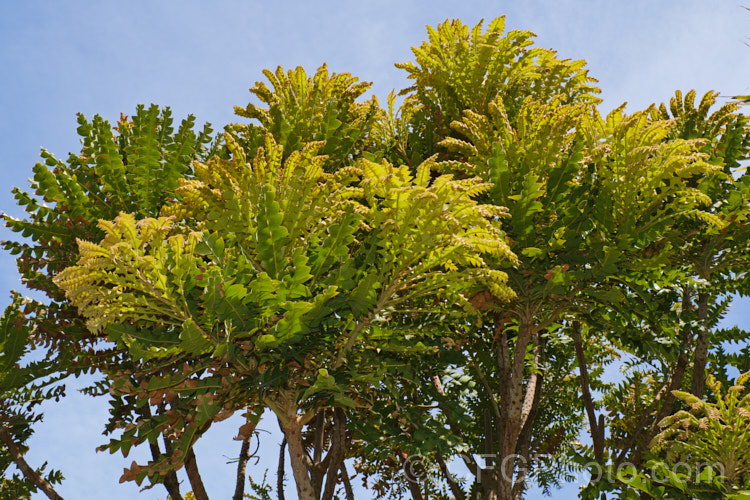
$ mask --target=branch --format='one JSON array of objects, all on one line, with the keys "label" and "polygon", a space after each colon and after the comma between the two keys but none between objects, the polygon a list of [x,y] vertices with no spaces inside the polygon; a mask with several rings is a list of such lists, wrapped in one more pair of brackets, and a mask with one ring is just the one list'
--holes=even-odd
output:
[{"label": "branch", "polygon": [[[166,473],[163,482],[163,484],[171,500],[183,500],[180,491],[179,481],[175,470],[173,469]],[[149,445],[153,460],[157,463],[162,455],[157,441],[151,442],[149,440]],[[143,417],[147,419],[152,418],[151,410],[149,405],[144,405],[140,412]],[[162,438],[165,445],[166,455],[172,455],[172,449],[169,440],[163,433]],[[156,411],[161,415],[163,408],[159,407]]]},{"label": "branch", "polygon": [[464,500],[465,498],[464,493],[456,482],[454,476],[450,472],[444,458],[441,453],[437,452],[436,456],[439,466],[445,477],[447,481],[452,493],[456,500]]},{"label": "branch", "polygon": [[529,344],[536,330],[534,325],[525,313],[519,320],[518,329],[518,334],[514,351],[507,392],[509,397],[503,403],[504,417],[504,434],[499,438],[503,441],[500,452],[504,458],[515,452],[521,427],[522,414],[524,398],[522,394],[526,353]]},{"label": "branch", "polygon": [[[671,414],[676,400],[673,391],[680,389],[688,361],[687,351],[690,346],[691,336],[689,328],[683,328],[680,338],[680,354],[667,382],[662,387],[647,410],[631,430],[629,440],[618,455],[617,464],[622,463],[629,450],[638,443],[649,443],[658,431],[657,424],[664,418]],[[682,311],[688,311],[692,306],[687,288],[683,287]],[[651,412],[655,409],[662,396],[664,401],[656,416],[648,427],[647,426]],[[637,466],[641,461],[643,454],[640,450],[636,449],[631,460]]]},{"label": "branch", "polygon": [[489,408],[484,408],[483,412],[484,428],[484,453],[486,457],[486,466],[492,466],[493,462],[492,458],[490,458],[493,454],[492,431],[492,419]]},{"label": "branch", "polygon": [[[508,347],[508,343],[507,332],[505,328],[506,321],[502,318],[500,314],[496,314],[494,318],[495,325],[495,338],[494,340],[497,344],[496,354],[499,378],[500,392],[500,400],[504,410],[507,412],[510,396],[510,381],[511,377],[510,362],[510,353]],[[508,423],[506,418],[502,418],[498,415],[498,439],[499,451],[502,452],[502,441],[505,435]]]},{"label": "branch", "polygon": [[[450,410],[440,401],[438,400],[437,408],[441,410],[452,433],[459,437],[463,435],[461,428],[452,419]],[[446,397],[445,391],[439,376],[437,375],[433,375],[429,378],[433,387],[440,396]]]},{"label": "branch", "polygon": [[313,455],[310,457],[308,452],[308,467],[316,495],[320,495],[322,487],[324,472],[327,465],[321,463],[322,455],[325,444],[325,408],[316,412],[315,422],[315,426],[313,442]]},{"label": "branch", "polygon": [[250,443],[253,433],[249,432],[247,436],[242,441],[240,453],[238,460],[235,490],[232,500],[242,500],[244,497],[246,465],[250,457]]},{"label": "branch", "polygon": [[319,464],[321,461],[323,449],[325,445],[325,409],[318,410],[317,421],[315,427],[314,442],[313,457],[313,461],[315,465]]},{"label": "branch", "polygon": [[[349,335],[345,344],[339,353],[333,365],[333,368],[337,368],[341,366],[345,360],[348,352],[353,348],[362,329],[370,323],[371,317],[372,313],[361,321],[356,322],[352,331]],[[379,308],[375,310],[379,312]]]},{"label": "branch", "polygon": [[341,408],[335,408],[333,417],[334,424],[330,448],[325,460],[329,462],[326,478],[325,485],[321,499],[324,500],[330,500],[333,496],[337,482],[338,476],[338,472],[343,463],[345,452],[346,426],[346,420],[344,412]]},{"label": "branch", "polygon": [[534,371],[530,376],[526,391],[522,408],[522,422],[516,447],[516,453],[526,456],[528,453],[528,448],[530,443],[537,412],[541,402],[542,389],[544,380],[544,374],[538,371],[542,361],[544,350],[544,345],[537,331],[534,335],[534,340],[537,344],[534,348]]},{"label": "branch", "polygon": [[488,381],[479,367],[472,356],[471,361],[471,365],[474,369],[488,394],[488,397],[490,401],[493,412],[496,418],[501,419],[501,413],[495,396],[490,386]]},{"label": "branch", "polygon": [[192,446],[188,451],[185,463],[185,468],[196,500],[210,500],[206,492],[199,472],[195,455]]},{"label": "branch", "polygon": [[527,467],[526,460],[528,459],[524,458],[522,465],[520,465],[515,481],[512,488],[512,500],[521,500],[523,497],[523,493],[526,487]]},{"label": "branch", "polygon": [[532,426],[535,415],[535,409],[538,405],[541,392],[541,388],[543,375],[540,371],[541,361],[544,349],[538,331],[533,334],[535,344],[533,351],[532,372],[529,376],[525,395],[521,410],[521,431],[529,422]]},{"label": "branch", "polygon": [[413,474],[415,472],[414,469],[413,464],[409,456],[404,452],[402,452],[402,458],[404,461],[404,469],[407,473],[405,475],[412,498],[412,500],[424,500],[419,485],[418,481],[418,477]]},{"label": "branch", "polygon": [[13,461],[23,474],[26,479],[30,481],[46,494],[45,495],[52,500],[64,500],[54,489],[53,486],[26,462],[22,455],[13,438],[5,427],[0,427],[0,439],[7,447]]},{"label": "branch", "polygon": [[284,473],[285,449],[287,442],[285,434],[280,445],[279,459],[277,470],[277,486],[278,500],[285,500],[284,491]]},{"label": "branch", "polygon": [[594,449],[594,453],[596,460],[602,463],[604,456],[604,428],[600,429],[597,422],[593,401],[591,394],[586,361],[582,343],[581,330],[580,322],[574,320],[573,325],[573,335],[574,345],[579,366],[582,395],[585,408],[588,417]]},{"label": "branch", "polygon": [[[181,500],[182,498],[180,491],[180,484],[175,470],[170,470],[165,477],[163,483],[169,494],[172,500]],[[167,437],[162,435],[165,444],[165,448],[167,455],[171,455],[172,451],[171,446]],[[154,443],[152,446],[152,456],[154,452],[153,446],[158,450],[158,444]],[[159,457],[158,454],[153,456],[156,461]]]},{"label": "branch", "polygon": [[340,468],[341,477],[343,482],[347,500],[355,500],[353,491],[348,473],[344,462],[342,462]]},{"label": "branch", "polygon": [[[460,427],[452,420],[450,411],[443,404],[439,402],[438,407],[445,417],[451,431],[455,436],[462,437],[463,433]],[[461,452],[460,456],[471,473],[476,476],[477,474],[477,466],[472,456]],[[433,387],[440,396],[445,397],[446,395],[441,381],[438,375],[434,375],[429,378]]]}]

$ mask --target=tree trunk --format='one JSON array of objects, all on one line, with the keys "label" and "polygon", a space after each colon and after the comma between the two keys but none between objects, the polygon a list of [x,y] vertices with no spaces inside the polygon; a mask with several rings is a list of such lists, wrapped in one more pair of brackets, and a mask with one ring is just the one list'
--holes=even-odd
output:
[{"label": "tree trunk", "polygon": [[510,359],[506,344],[504,355],[509,357],[499,361],[501,381],[508,388],[502,391],[502,412],[501,427],[503,431],[499,438],[499,467],[497,481],[497,492],[499,500],[512,500],[515,471],[515,460],[517,447],[525,421],[528,417],[536,388],[536,376],[530,383],[524,396],[523,387],[526,351],[535,333],[535,326],[528,318],[522,317],[519,322],[517,338],[512,360]]},{"label": "tree trunk", "polygon": [[303,444],[302,437],[302,429],[304,424],[301,421],[301,417],[297,416],[283,422],[283,430],[286,437],[290,460],[296,485],[299,500],[317,500],[314,491],[312,482],[307,468],[306,451]]},{"label": "tree trunk", "polygon": [[326,457],[328,464],[325,486],[320,500],[329,500],[333,497],[338,480],[340,467],[343,465],[346,449],[345,443],[346,439],[346,417],[342,408],[335,408],[333,412],[333,417],[334,423],[329,451]]},{"label": "tree trunk", "polygon": [[694,366],[693,376],[691,386],[691,393],[697,397],[702,399],[705,388],[705,377],[707,360],[708,342],[708,294],[702,291],[698,296],[697,304],[698,310],[698,318],[700,326],[696,341],[693,366]]}]

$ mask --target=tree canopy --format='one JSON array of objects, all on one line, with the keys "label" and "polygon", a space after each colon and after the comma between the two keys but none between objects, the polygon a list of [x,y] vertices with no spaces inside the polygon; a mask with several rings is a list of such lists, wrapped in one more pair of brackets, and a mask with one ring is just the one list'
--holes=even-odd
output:
[{"label": "tree canopy", "polygon": [[[748,293],[748,207],[750,180],[741,164],[750,149],[750,129],[736,102],[717,105],[717,93],[676,92],[668,103],[629,113],[623,105],[602,117],[596,84],[583,61],[562,60],[555,51],[534,46],[532,32],[506,31],[503,17],[471,28],[454,19],[428,30],[429,39],[414,50],[414,61],[399,64],[412,84],[381,104],[376,97],[361,100],[370,85],[349,74],[277,68],[250,89],[254,102],[234,109],[243,122],[196,131],[192,115],[175,128],[169,108],[140,106],[113,126],[101,117],[77,117],[82,150],[62,161],[43,149],[29,192],[13,189],[26,218],[3,217],[18,239],[3,244],[15,256],[25,285],[47,296],[37,301],[15,294],[0,321],[0,469],[16,466],[22,474],[4,475],[0,498],[25,498],[38,489],[54,499],[61,473],[27,465],[22,455],[38,416],[32,410],[40,401],[63,396],[62,379],[92,371],[100,380],[86,392],[110,400],[111,418],[101,426],[112,439],[100,449],[125,455],[135,446],[148,446],[152,460],[127,466],[120,480],[163,486],[170,498],[207,498],[193,447],[214,422],[242,413],[234,498],[284,498],[283,473],[287,448],[299,499],[354,498],[351,475],[360,475],[374,498],[519,500],[533,483],[549,493],[581,470],[593,475],[580,497],[714,498],[750,495],[746,463],[748,409],[744,375],[725,393],[733,373],[750,371],[746,331],[717,328],[731,301]],[[283,436],[276,487],[246,475],[251,439],[265,410],[274,412]],[[461,460],[470,474],[465,481],[449,473],[453,462]],[[176,470],[186,470],[191,491],[183,494]],[[604,370],[623,364],[625,376],[614,381]],[[26,362],[28,351],[41,353],[38,361]],[[691,470],[674,471],[680,458]]]}]

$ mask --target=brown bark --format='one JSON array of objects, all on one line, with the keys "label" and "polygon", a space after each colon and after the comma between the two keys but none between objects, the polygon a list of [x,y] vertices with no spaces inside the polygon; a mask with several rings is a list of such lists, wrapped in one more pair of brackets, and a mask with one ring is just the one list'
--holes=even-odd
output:
[{"label": "brown bark", "polygon": [[12,459],[25,478],[30,481],[42,491],[50,500],[63,500],[63,497],[58,494],[50,483],[26,462],[13,438],[6,428],[0,426],[0,439],[6,446]]},{"label": "brown bark", "polygon": [[526,477],[528,472],[526,462],[520,466],[511,492],[511,496],[512,500],[522,500],[526,485]]},{"label": "brown bark", "polygon": [[445,461],[443,456],[438,452],[436,456],[440,469],[445,477],[451,491],[453,495],[456,500],[464,500],[465,496],[463,490],[459,486],[452,474],[451,474]]},{"label": "brown bark", "polygon": [[354,500],[354,495],[349,476],[344,462],[342,462],[340,468],[341,477],[344,487],[347,500]]},{"label": "brown bark", "polygon": [[[524,395],[523,386],[526,351],[536,331],[534,324],[527,317],[522,317],[519,322],[517,339],[512,361],[506,358],[502,363],[506,369],[507,385],[508,389],[504,391],[503,412],[501,421],[504,431],[500,438],[500,454],[498,458],[500,465],[497,488],[498,497],[502,500],[508,500],[512,499],[515,470],[515,462],[514,458],[521,432],[524,418],[524,402],[528,400],[532,401],[536,383],[531,384]],[[531,391],[532,396],[528,397]]]},{"label": "brown bark", "polygon": [[315,427],[313,447],[313,455],[311,458],[311,463],[308,464],[308,468],[316,498],[320,498],[324,475],[325,473],[324,467],[320,466],[323,451],[325,444],[325,429],[326,425],[325,414],[325,410],[323,409],[317,412],[315,419]]},{"label": "brown bark", "polygon": [[333,432],[331,438],[331,442],[329,451],[326,457],[328,464],[325,485],[321,499],[324,500],[329,500],[333,497],[337,483],[339,470],[343,463],[345,454],[346,426],[346,418],[344,412],[341,408],[335,408],[333,417],[334,421]]},{"label": "brown bark", "polygon": [[[171,499],[172,500],[182,500],[182,495],[181,497],[179,482],[176,472],[173,470],[167,473],[164,479],[163,483]],[[152,455],[155,461],[159,459],[161,454],[157,442],[151,443],[150,444]],[[167,454],[171,454],[171,448],[167,437],[162,436],[164,441]]]},{"label": "brown bark", "polygon": [[285,474],[284,471],[285,467],[284,463],[285,449],[287,443],[285,435],[280,446],[279,458],[277,470],[277,486],[278,500],[285,500],[284,489],[284,478]]},{"label": "brown bark", "polygon": [[[511,383],[510,357],[507,334],[504,321],[500,315],[496,313],[495,318],[495,341],[497,344],[497,363],[499,376],[500,394],[500,400],[504,407],[504,411],[509,398],[510,383]],[[506,418],[499,418],[498,427],[498,436],[501,440],[506,432]]]},{"label": "brown bark", "polygon": [[705,385],[708,343],[708,294],[704,292],[698,294],[697,304],[698,310],[698,318],[700,325],[696,341],[693,366],[693,377],[691,383],[691,393],[700,399],[704,395]]},{"label": "brown bark", "polygon": [[301,421],[301,417],[296,416],[283,423],[283,430],[286,437],[290,460],[296,485],[299,500],[317,500],[309,473],[308,468],[308,460],[305,458],[307,453],[304,447],[302,439],[302,428],[304,424]]},{"label": "brown bark", "polygon": [[232,500],[242,500],[244,497],[246,466],[250,456],[250,442],[252,438],[252,432],[242,440],[241,448],[238,460],[236,478],[235,491]]},{"label": "brown bark", "polygon": [[419,477],[413,474],[414,470],[414,465],[410,458],[406,453],[402,453],[402,457],[404,461],[404,471],[406,471],[406,478],[411,495],[413,500],[423,500],[421,489],[419,485]]},{"label": "brown bark", "polygon": [[492,456],[493,452],[493,446],[492,417],[491,413],[489,409],[485,408],[483,413],[484,419],[484,453],[486,456],[485,465],[489,467],[493,464]]},{"label": "brown bark", "polygon": [[[164,476],[163,484],[171,500],[182,500],[180,489],[180,484],[175,470],[171,470]],[[159,448],[158,441],[153,442],[149,442],[149,445],[153,460],[157,463],[161,456],[161,451]],[[144,418],[149,419],[153,416],[149,405],[145,405],[140,412]],[[171,455],[172,451],[171,444],[168,438],[162,433],[162,438],[164,442],[166,454]],[[157,413],[161,415],[165,407],[161,404],[157,409]]]},{"label": "brown bark", "polygon": [[[617,464],[622,463],[629,451],[635,447],[630,461],[636,466],[640,465],[644,454],[644,449],[647,445],[659,431],[658,423],[672,413],[676,400],[673,391],[680,389],[688,363],[688,353],[691,341],[691,333],[688,328],[684,328],[681,333],[680,340],[680,353],[668,380],[656,396],[654,401],[643,414],[631,431],[629,442],[624,446],[617,458]],[[684,287],[683,294],[682,307],[683,311],[689,310],[692,306],[688,290]],[[651,420],[651,413],[662,398],[663,402],[657,413],[656,417]]]},{"label": "brown bark", "polygon": [[185,463],[185,467],[192,490],[196,500],[209,500],[209,498],[204,487],[199,471],[195,455],[192,446],[188,451]]},{"label": "brown bark", "polygon": [[582,394],[585,410],[588,417],[596,460],[602,463],[604,459],[604,439],[603,429],[599,429],[597,419],[591,394],[586,360],[582,342],[580,322],[576,321],[573,324],[573,337],[577,360],[579,366]]}]

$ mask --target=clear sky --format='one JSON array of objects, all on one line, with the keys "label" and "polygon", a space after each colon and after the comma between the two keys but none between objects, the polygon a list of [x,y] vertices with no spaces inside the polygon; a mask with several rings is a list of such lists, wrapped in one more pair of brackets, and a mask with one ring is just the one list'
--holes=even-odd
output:
[{"label": "clear sky", "polygon": [[[61,157],[78,150],[75,113],[99,114],[114,122],[121,112],[131,114],[137,103],[169,105],[178,119],[190,113],[217,126],[233,121],[232,105],[246,105],[250,95],[246,90],[262,77],[263,68],[305,66],[310,72],[326,61],[333,72],[349,72],[374,83],[374,91],[383,101],[391,89],[405,86],[404,74],[392,64],[411,59],[410,48],[426,38],[425,24],[435,25],[448,18],[459,18],[469,24],[507,14],[508,27],[534,30],[539,45],[556,49],[563,57],[588,60],[591,74],[601,82],[604,111],[627,101],[631,111],[671,98],[675,89],[718,90],[723,95],[750,94],[750,15],[739,0],[614,0],[416,1],[281,1],[273,3],[245,0],[205,2],[186,0],[108,2],[7,0],[0,3],[0,174],[0,210],[20,217],[10,193],[11,186],[25,187],[41,146]],[[33,439],[27,458],[35,465],[47,460],[68,477],[59,491],[65,498],[154,499],[166,497],[161,487],[139,494],[133,483],[117,485],[122,470],[133,458],[93,453],[95,446],[106,441],[100,434],[107,415],[106,402],[84,397],[71,389],[65,402],[45,407],[46,417]],[[232,467],[224,463],[239,451],[238,443],[230,441],[237,422],[230,420],[221,423],[200,442],[197,454],[209,492],[215,498],[230,498],[234,482]],[[275,470],[278,436],[274,422],[267,420],[263,426],[274,434],[263,438],[270,443],[261,448],[262,461],[252,471]],[[1,255],[0,295],[21,286],[11,256]],[[574,485],[554,498],[576,498]],[[747,322],[747,314],[735,308],[730,317]],[[10,237],[2,228],[0,239]]]}]

